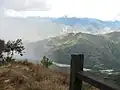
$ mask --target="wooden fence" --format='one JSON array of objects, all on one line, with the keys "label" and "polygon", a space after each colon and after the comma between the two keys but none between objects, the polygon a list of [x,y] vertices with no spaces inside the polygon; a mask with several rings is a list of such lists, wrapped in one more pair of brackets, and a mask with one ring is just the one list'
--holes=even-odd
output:
[{"label": "wooden fence", "polygon": [[82,81],[83,81],[101,90],[120,90],[120,88],[115,85],[104,81],[105,80],[99,77],[94,76],[87,72],[85,72],[83,71],[84,59],[84,55],[82,54],[78,55],[71,55],[71,64],[70,71],[71,69],[70,74],[70,83],[69,90],[82,90]]}]

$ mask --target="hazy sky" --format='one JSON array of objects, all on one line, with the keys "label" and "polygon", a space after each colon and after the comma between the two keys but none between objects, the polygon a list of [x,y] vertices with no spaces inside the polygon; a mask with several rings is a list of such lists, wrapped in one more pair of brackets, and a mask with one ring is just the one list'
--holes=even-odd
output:
[{"label": "hazy sky", "polygon": [[[6,8],[5,12],[7,15],[16,16],[46,16],[57,17],[66,15],[70,16],[83,17],[87,17],[96,18],[104,20],[111,20],[116,18],[118,19],[120,18],[115,16],[119,16],[120,12],[120,0],[0,0],[0,5],[5,8]],[[12,11],[15,10],[17,11]]]},{"label": "hazy sky", "polygon": [[[56,34],[54,30],[55,30],[59,28],[59,30],[61,26],[53,24],[49,25],[49,23],[47,23],[48,26],[46,27],[46,22],[44,26],[41,22],[41,24],[34,20],[34,24],[32,20],[31,21],[24,18],[19,18],[19,17],[36,16],[47,17],[45,16],[54,17],[60,17],[66,15],[67,15],[70,17],[83,17],[96,18],[104,20],[111,20],[116,19],[120,20],[119,16],[120,14],[120,0],[0,0],[0,38],[2,38],[6,40],[19,38],[20,37],[24,38],[26,40],[32,40],[32,41],[40,39],[46,35],[47,36],[51,34],[53,30],[53,33]],[[12,19],[4,18],[4,16],[13,16],[10,18]],[[49,33],[47,34],[43,33],[43,31],[48,31]],[[12,18],[13,17],[17,17],[18,18]]]}]

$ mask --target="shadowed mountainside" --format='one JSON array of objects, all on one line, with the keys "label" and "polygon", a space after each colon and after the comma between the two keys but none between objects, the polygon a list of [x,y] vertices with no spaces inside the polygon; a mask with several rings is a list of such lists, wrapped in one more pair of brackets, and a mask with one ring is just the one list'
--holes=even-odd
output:
[{"label": "shadowed mountainside", "polygon": [[108,68],[119,69],[120,61],[120,38],[120,32],[114,32],[106,34],[99,35],[95,35],[83,33],[79,32],[80,33],[70,33],[55,37],[43,40],[34,43],[30,43],[25,47],[27,47],[26,51],[30,53],[27,53],[26,56],[27,58],[29,55],[33,58],[31,59],[40,60],[40,57],[41,59],[44,54],[53,60],[59,63],[68,64],[70,64],[70,55],[74,53],[83,53],[85,56],[85,67],[90,68],[96,68],[103,69]]}]

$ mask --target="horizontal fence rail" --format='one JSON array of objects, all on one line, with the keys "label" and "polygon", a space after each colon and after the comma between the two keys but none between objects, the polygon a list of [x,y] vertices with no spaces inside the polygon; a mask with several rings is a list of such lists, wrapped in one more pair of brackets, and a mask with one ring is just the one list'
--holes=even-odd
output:
[{"label": "horizontal fence rail", "polygon": [[84,55],[82,54],[78,55],[71,55],[71,60],[70,75],[70,83],[69,90],[82,90],[82,81],[83,81],[95,87],[100,89],[101,90],[120,90],[120,88],[116,85],[113,84],[109,82],[107,82],[102,78],[91,74],[87,72],[85,72],[83,71],[84,59]]}]

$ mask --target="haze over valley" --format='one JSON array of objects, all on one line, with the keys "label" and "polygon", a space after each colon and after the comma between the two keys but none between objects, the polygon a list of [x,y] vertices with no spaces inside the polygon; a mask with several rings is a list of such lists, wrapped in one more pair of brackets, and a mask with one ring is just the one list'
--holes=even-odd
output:
[{"label": "haze over valley", "polygon": [[[119,39],[120,32],[119,9],[114,7],[119,6],[116,0],[116,2],[112,0],[108,2],[103,0],[99,1],[99,5],[95,0],[91,0],[95,2],[89,2],[89,4],[85,3],[89,1],[82,1],[80,0],[81,4],[77,5],[78,1],[74,2],[75,1],[69,1],[69,6],[68,4],[68,0],[59,2],[53,1],[41,1],[43,0],[37,1],[38,0],[32,1],[22,0],[17,2],[14,0],[9,1],[9,3],[5,0],[4,2],[0,1],[1,2],[0,7],[0,39],[4,39],[6,41],[10,40],[14,40],[20,38],[22,39],[25,47],[25,53],[23,57],[20,57],[16,55],[15,57],[20,59],[24,59],[26,58],[30,60],[40,60],[44,55],[47,56],[56,62],[66,64],[70,64],[70,55],[73,53],[83,53],[85,56],[85,67],[88,68],[110,69],[112,68],[117,70],[119,69],[120,61],[120,50],[119,46],[120,42],[120,37]],[[75,9],[70,7],[74,4],[72,3],[76,4],[76,5]],[[110,8],[112,4],[114,6],[111,10]],[[96,9],[95,10],[94,5],[96,5]],[[103,6],[101,9],[100,6],[101,5]],[[102,8],[106,6],[108,8]],[[109,65],[106,63],[110,63]],[[67,7],[65,6],[68,5]]]},{"label": "haze over valley", "polygon": [[[120,64],[120,59],[119,55],[120,51],[119,45],[120,39],[119,41],[120,31],[120,22],[118,21],[113,22],[111,21],[102,21],[97,19],[87,18],[71,18],[67,17],[55,18],[50,18],[46,17],[42,18],[38,17],[30,17],[26,18],[14,17],[4,17],[4,19],[1,25],[1,38],[5,40],[13,40],[18,38],[22,38],[24,42],[25,48],[25,56],[21,57],[16,56],[19,58],[26,59],[25,58],[33,60],[40,60],[44,55],[47,56],[52,59],[56,62],[66,64],[70,64],[70,55],[73,53],[81,53],[85,54],[85,66],[90,68],[94,66],[95,65],[99,65],[98,68],[109,68],[111,67],[115,69],[118,69]],[[10,31],[9,34],[5,32]],[[108,65],[107,62],[112,63]]]}]

